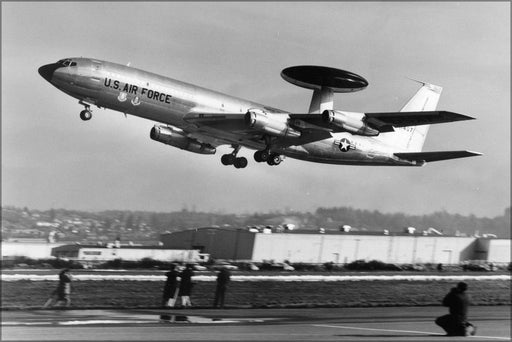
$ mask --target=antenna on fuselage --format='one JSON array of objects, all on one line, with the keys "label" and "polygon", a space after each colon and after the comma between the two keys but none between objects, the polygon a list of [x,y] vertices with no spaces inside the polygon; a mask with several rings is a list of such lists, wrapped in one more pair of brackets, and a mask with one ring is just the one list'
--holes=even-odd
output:
[{"label": "antenna on fuselage", "polygon": [[426,82],[419,80],[406,76],[403,76],[407,79],[411,81],[413,81],[423,85],[428,84],[428,82]]}]

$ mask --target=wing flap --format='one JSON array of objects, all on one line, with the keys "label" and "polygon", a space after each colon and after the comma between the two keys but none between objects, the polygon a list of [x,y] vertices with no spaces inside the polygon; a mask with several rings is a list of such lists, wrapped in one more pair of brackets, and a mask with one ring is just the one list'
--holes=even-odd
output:
[{"label": "wing flap", "polygon": [[192,112],[187,114],[182,118],[189,123],[198,123],[206,125],[219,122],[228,121],[243,121],[245,113],[244,114],[240,113],[196,113]]},{"label": "wing flap", "polygon": [[469,151],[461,150],[463,151],[448,151],[426,152],[413,152],[395,153],[393,154],[399,158],[420,162],[429,162],[460,158],[476,156],[482,155],[481,153]]}]

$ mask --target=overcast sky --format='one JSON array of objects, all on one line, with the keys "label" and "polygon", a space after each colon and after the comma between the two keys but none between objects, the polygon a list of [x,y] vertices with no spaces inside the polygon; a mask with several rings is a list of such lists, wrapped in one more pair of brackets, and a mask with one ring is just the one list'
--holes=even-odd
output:
[{"label": "overcast sky", "polygon": [[[90,210],[120,209],[162,211],[189,209],[238,213],[290,209],[315,211],[317,207],[349,206],[354,208],[424,215],[436,211],[492,217],[503,214],[510,201],[510,2],[468,2],[406,2],[248,3],[136,3],[2,2],[2,205],[26,206],[37,209],[60,208]],[[280,71],[289,66],[304,64],[324,65],[356,72],[369,81],[368,89],[357,93],[335,95],[335,108],[351,111],[396,111],[419,89],[408,77],[427,81],[444,87],[438,108],[473,116],[476,120],[432,126],[424,147],[425,151],[465,149],[482,152],[485,156],[431,163],[421,168],[326,165],[287,159],[277,168],[253,162],[253,151],[242,149],[240,155],[247,157],[249,164],[245,170],[222,166],[219,156],[232,150],[221,146],[214,156],[197,155],[150,140],[149,135],[153,122],[109,110],[96,109],[92,120],[83,123],[78,115],[82,108],[76,100],[59,91],[38,75],[38,66],[76,55],[122,63],[289,111],[304,112],[309,106],[311,91],[286,83],[280,76]]]}]

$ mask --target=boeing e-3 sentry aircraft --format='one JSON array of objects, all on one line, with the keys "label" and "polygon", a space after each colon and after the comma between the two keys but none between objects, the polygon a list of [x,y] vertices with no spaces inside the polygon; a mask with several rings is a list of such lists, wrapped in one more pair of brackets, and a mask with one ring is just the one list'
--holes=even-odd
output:
[{"label": "boeing e-3 sentry aircraft", "polygon": [[399,112],[360,113],[335,110],[333,106],[334,93],[349,93],[367,88],[368,83],[363,77],[344,70],[318,66],[295,66],[284,69],[281,74],[285,80],[295,85],[314,90],[308,113],[292,113],[228,95],[127,66],[91,58],[66,58],[39,68],[40,75],[60,90],[77,99],[86,108],[79,114],[82,120],[89,120],[92,116],[91,105],[141,117],[158,122],[151,130],[150,136],[153,140],[198,154],[215,154],[219,145],[232,145],[234,152],[222,155],[221,162],[225,165],[232,165],[236,168],[245,168],[248,163],[246,158],[236,156],[241,147],[255,150],[254,161],[275,165],[280,164],[285,156],[302,160],[330,164],[420,166],[428,162],[481,155],[477,152],[456,151],[421,152],[430,124],[472,119],[467,116],[447,111],[436,111],[442,88],[432,84],[421,82],[422,86]]}]

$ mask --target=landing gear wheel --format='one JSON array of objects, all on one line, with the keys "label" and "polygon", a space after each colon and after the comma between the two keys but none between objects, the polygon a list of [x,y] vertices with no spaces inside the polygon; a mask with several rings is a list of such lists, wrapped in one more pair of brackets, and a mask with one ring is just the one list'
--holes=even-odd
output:
[{"label": "landing gear wheel", "polygon": [[254,157],[255,161],[259,163],[263,162],[267,162],[269,158],[270,154],[269,152],[265,150],[260,150],[262,151],[257,151],[254,153]]},{"label": "landing gear wheel", "polygon": [[262,151],[256,151],[254,154],[254,158],[256,162],[267,162],[270,156],[270,155],[269,151],[265,150],[260,150]]},{"label": "landing gear wheel", "polygon": [[267,159],[267,164],[272,166],[280,164],[282,160],[280,155],[276,154],[271,154],[269,157],[268,161]]},{"label": "landing gear wheel", "polygon": [[222,164],[225,165],[232,165],[237,169],[241,168],[245,168],[248,164],[248,163],[247,159],[243,157],[237,158],[237,156],[236,156],[239,151],[241,147],[240,145],[232,145],[233,149],[235,150],[231,153],[222,155],[221,160]]},{"label": "landing gear wheel", "polygon": [[248,164],[248,162],[246,158],[244,157],[239,157],[241,158],[236,158],[233,165],[234,165],[234,167],[238,169],[239,168],[245,168]]},{"label": "landing gear wheel", "polygon": [[221,158],[221,162],[222,164],[227,166],[228,165],[233,165],[236,159],[236,157],[234,155],[230,154],[224,154]]},{"label": "landing gear wheel", "polygon": [[91,111],[86,109],[80,112],[80,117],[83,121],[87,121],[91,119],[92,117],[92,113]]},{"label": "landing gear wheel", "polygon": [[264,162],[264,160],[262,158],[262,151],[256,151],[254,154],[254,160],[259,163]]},{"label": "landing gear wheel", "polygon": [[265,150],[266,151],[262,151],[261,156],[263,162],[267,162],[269,160],[270,156],[270,152]]},{"label": "landing gear wheel", "polygon": [[90,105],[80,100],[79,103],[81,105],[85,107],[85,109],[84,110],[80,112],[80,117],[83,121],[87,121],[91,119],[92,117],[92,112],[90,108]]}]

